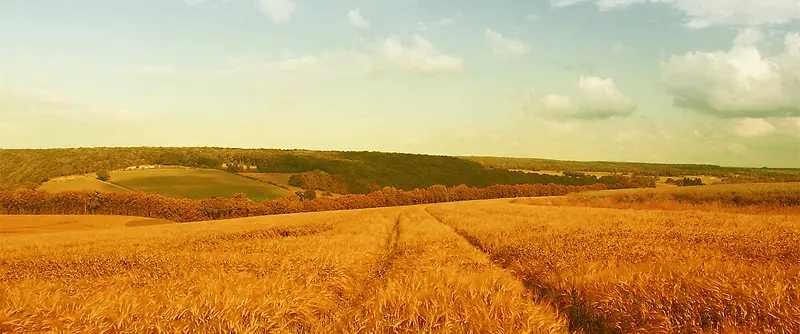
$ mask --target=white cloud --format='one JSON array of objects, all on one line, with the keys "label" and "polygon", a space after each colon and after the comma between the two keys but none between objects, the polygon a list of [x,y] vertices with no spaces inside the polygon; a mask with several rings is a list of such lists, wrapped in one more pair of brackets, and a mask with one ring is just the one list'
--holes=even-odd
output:
[{"label": "white cloud", "polygon": [[[200,5],[209,2],[213,0],[184,0],[185,4],[190,7]],[[224,2],[228,2],[232,0],[216,0],[219,1]]]},{"label": "white cloud", "polygon": [[447,26],[451,25],[455,23],[455,20],[452,18],[443,18],[434,22],[435,25],[443,26]]},{"label": "white cloud", "polygon": [[566,7],[577,4],[579,3],[589,1],[587,0],[550,0],[551,4],[552,7],[559,8]]},{"label": "white cloud", "polygon": [[328,80],[336,80],[347,77],[365,77],[373,73],[373,55],[349,50],[331,50],[317,54],[295,55],[297,56],[287,55],[283,59],[268,61],[262,61],[246,58],[231,58],[225,68],[214,71],[200,73],[201,76],[223,79],[237,78],[241,80],[248,79],[253,81],[253,85],[259,89],[270,87],[274,89],[285,89],[290,91],[311,85],[323,84]]},{"label": "white cloud", "polygon": [[685,18],[684,25],[690,28],[702,28],[721,25],[741,25],[745,26],[781,24],[800,19],[800,3],[796,0],[550,0],[552,7],[565,7],[585,2],[595,3],[599,10],[603,11],[626,7],[637,4],[658,3],[667,4],[684,14]]},{"label": "white cloud", "polygon": [[252,75],[256,77],[265,77],[274,82],[293,83],[314,81],[321,78],[351,76],[366,77],[396,70],[406,71],[425,75],[461,72],[464,66],[463,58],[441,52],[428,40],[420,35],[413,35],[409,40],[395,36],[369,43],[367,51],[342,50],[328,51],[317,54],[294,56],[288,56],[282,60],[263,62],[245,58],[230,59],[228,67],[212,74],[230,76]]},{"label": "white cloud", "polygon": [[577,124],[573,123],[561,122],[549,120],[543,117],[542,122],[549,133],[555,135],[572,135],[576,134],[580,130]]},{"label": "white cloud", "polygon": [[730,51],[702,52],[691,52],[681,56],[672,56],[662,67],[662,75],[668,91],[673,96],[676,106],[725,117],[741,117],[800,116],[800,47],[800,34],[790,33],[785,36],[785,52],[771,57],[764,57],[754,44],[760,42],[763,37],[757,30],[745,29],[737,36]]},{"label": "white cloud", "polygon": [[204,3],[208,0],[184,0],[185,3],[189,6],[193,6]]},{"label": "white cloud", "polygon": [[297,6],[294,0],[256,0],[256,5],[259,10],[270,18],[275,24],[283,24],[291,21],[291,17]]},{"label": "white cloud", "polygon": [[759,43],[764,40],[764,34],[760,30],[752,28],[748,28],[740,31],[734,39],[734,45],[753,46]]},{"label": "white cloud", "polygon": [[[800,138],[800,117],[787,117],[783,118],[772,118],[764,119],[775,129],[768,133],[774,133],[775,135],[784,136],[796,137]],[[799,146],[800,142],[797,142]],[[800,146],[797,147],[800,149]]]},{"label": "white cloud", "polygon": [[447,17],[443,18],[433,21],[427,23],[422,21],[417,22],[417,27],[416,25],[417,30],[422,31],[427,31],[430,26],[446,27],[454,24],[464,16],[460,12],[455,14],[451,17]]},{"label": "white cloud", "polygon": [[119,120],[132,119],[139,116],[137,114],[116,109],[102,109],[77,101],[73,98],[61,92],[50,89],[35,89],[19,90],[8,88],[0,87],[0,106],[3,106],[3,115],[12,119],[22,117],[36,117],[79,118],[104,117],[113,118]]},{"label": "white cloud", "polygon": [[455,23],[456,22],[456,18],[454,17],[450,17],[446,18],[443,18],[433,22],[434,25],[441,26],[449,26]]},{"label": "white cloud", "polygon": [[464,62],[462,58],[455,56],[446,54],[440,51],[428,40],[420,35],[416,34],[411,37],[409,43],[404,43],[402,39],[396,36],[391,36],[385,39],[381,44],[378,52],[381,61],[395,67],[413,72],[424,74],[432,74],[460,72],[464,66]]},{"label": "white cloud", "polygon": [[345,70],[352,73],[356,69],[367,69],[371,61],[368,55],[357,52],[340,50],[338,51],[327,51],[317,55],[310,55],[290,58],[278,61],[270,62],[263,64],[263,68],[269,72],[274,73],[285,73],[295,75],[302,73],[318,73],[322,71]]},{"label": "white cloud", "polygon": [[770,123],[763,119],[757,118],[744,118],[735,123],[734,130],[740,136],[749,138],[761,136],[775,132],[776,128]]},{"label": "white cloud", "polygon": [[636,108],[636,104],[619,91],[612,79],[582,76],[577,82],[578,96],[574,98],[567,95],[549,94],[540,98],[529,95],[526,99],[523,109],[537,114],[545,119],[556,120],[585,119],[606,119],[614,117],[623,117],[632,114]]},{"label": "white cloud", "polygon": [[728,149],[733,153],[738,155],[742,155],[748,152],[748,151],[747,147],[741,144],[737,143],[731,143],[728,145]]},{"label": "white cloud", "polygon": [[531,51],[530,47],[525,43],[517,39],[506,38],[502,34],[487,27],[485,34],[488,42],[493,54],[498,57],[518,57],[527,54]]},{"label": "white cloud", "polygon": [[177,69],[171,66],[143,66],[136,70],[137,75],[147,77],[157,77],[161,78],[166,77],[172,77],[177,73]]},{"label": "white cloud", "polygon": [[623,54],[629,51],[630,49],[630,47],[622,43],[618,43],[620,42],[616,43],[612,46],[612,51],[613,53],[618,55]]},{"label": "white cloud", "polygon": [[363,17],[360,11],[360,8],[358,8],[348,11],[348,12],[344,21],[347,24],[357,28],[368,28],[370,25],[369,21]]}]

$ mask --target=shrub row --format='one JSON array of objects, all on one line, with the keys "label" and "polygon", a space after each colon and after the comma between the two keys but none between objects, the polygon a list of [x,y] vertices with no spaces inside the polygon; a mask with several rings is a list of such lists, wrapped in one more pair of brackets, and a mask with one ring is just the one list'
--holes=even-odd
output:
[{"label": "shrub row", "polygon": [[135,193],[106,193],[83,191],[52,193],[26,189],[0,191],[0,214],[57,214],[124,215],[166,219],[179,222],[212,220],[291,213],[370,208],[434,203],[441,202],[501,198],[565,195],[574,192],[609,189],[608,185],[598,184],[587,186],[569,186],[553,184],[525,184],[521,185],[495,185],[483,188],[468,187],[463,185],[450,188],[440,185],[406,191],[389,187],[367,194],[354,194],[337,197],[323,197],[301,201],[296,195],[285,198],[255,202],[240,194],[231,199],[219,197],[196,200],[169,197],[141,192]]}]

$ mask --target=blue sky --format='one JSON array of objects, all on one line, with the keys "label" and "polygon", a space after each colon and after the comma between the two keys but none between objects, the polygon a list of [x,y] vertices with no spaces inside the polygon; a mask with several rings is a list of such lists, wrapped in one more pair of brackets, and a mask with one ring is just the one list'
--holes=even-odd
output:
[{"label": "blue sky", "polygon": [[90,146],[216,146],[398,151],[436,154],[516,156],[584,160],[614,160],[759,166],[800,167],[800,0],[549,0],[460,1],[406,0],[333,1],[307,0],[8,0],[0,2],[0,148],[27,148]]}]

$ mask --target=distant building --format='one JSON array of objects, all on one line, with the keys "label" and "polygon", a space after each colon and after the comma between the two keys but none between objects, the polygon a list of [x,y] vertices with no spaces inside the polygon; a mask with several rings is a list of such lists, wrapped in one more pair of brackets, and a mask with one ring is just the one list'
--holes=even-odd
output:
[{"label": "distant building", "polygon": [[126,171],[140,169],[154,169],[158,167],[157,165],[142,165],[138,166],[130,166],[123,169]]}]

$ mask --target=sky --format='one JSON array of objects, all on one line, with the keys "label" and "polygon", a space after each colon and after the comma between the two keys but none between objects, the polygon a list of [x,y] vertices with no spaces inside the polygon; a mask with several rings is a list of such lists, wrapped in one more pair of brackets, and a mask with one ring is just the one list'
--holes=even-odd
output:
[{"label": "sky", "polygon": [[224,0],[1,0],[0,5],[0,148],[26,148],[120,146],[196,146],[384,151],[454,155],[482,155],[584,160],[697,163],[737,166],[800,167],[800,0]]}]

